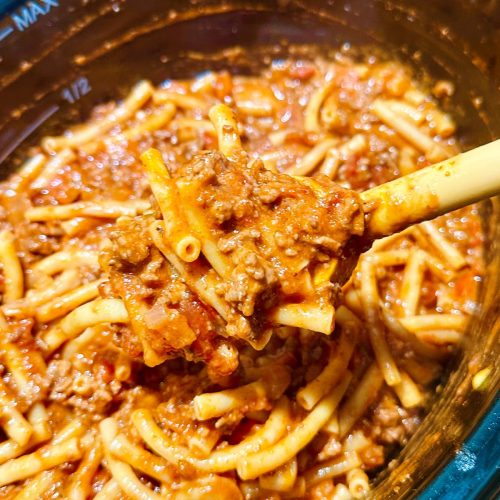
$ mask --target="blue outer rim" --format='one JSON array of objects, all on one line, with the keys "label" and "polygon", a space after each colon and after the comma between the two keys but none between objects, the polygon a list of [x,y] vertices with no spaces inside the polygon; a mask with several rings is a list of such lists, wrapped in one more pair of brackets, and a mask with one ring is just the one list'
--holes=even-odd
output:
[{"label": "blue outer rim", "polygon": [[[462,446],[460,450],[418,498],[418,500],[486,500],[500,498],[500,397],[495,402],[485,416]],[[0,0],[0,17],[22,3],[18,0]]]},{"label": "blue outer rim", "polygon": [[442,470],[434,480],[418,498],[420,500],[460,500],[464,499],[471,500],[484,500],[500,498],[500,396],[480,422],[455,456]]},{"label": "blue outer rim", "polygon": [[2,15],[9,10],[13,8],[17,5],[22,3],[18,0],[0,0],[0,15]]}]

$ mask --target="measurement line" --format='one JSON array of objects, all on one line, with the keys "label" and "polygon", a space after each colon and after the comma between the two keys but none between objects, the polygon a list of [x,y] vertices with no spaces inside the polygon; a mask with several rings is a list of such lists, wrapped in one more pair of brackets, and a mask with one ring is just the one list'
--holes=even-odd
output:
[{"label": "measurement line", "polygon": [[55,113],[59,110],[59,106],[54,104],[46,110],[33,122],[15,139],[9,145],[5,150],[0,153],[0,164],[31,134]]},{"label": "measurement line", "polygon": [[5,39],[14,32],[14,28],[11,26],[9,26],[5,28],[0,30],[0,41],[2,41]]}]

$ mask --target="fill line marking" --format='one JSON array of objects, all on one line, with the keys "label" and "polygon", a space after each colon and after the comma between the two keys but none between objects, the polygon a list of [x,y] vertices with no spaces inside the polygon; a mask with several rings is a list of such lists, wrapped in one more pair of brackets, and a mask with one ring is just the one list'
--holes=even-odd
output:
[{"label": "fill line marking", "polygon": [[55,113],[59,110],[59,105],[54,104],[46,110],[33,122],[13,141],[9,145],[4,151],[0,152],[0,164],[31,134]]},{"label": "fill line marking", "polygon": [[12,34],[14,32],[14,28],[11,26],[9,26],[0,30],[0,41],[2,41]]}]

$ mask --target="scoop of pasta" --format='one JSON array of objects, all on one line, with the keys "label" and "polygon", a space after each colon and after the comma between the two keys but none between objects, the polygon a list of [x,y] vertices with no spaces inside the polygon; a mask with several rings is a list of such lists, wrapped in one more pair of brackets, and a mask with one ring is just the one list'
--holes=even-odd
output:
[{"label": "scoop of pasta", "polygon": [[[363,234],[364,225],[360,199],[356,193],[339,187],[327,179],[321,179],[314,183],[266,170],[261,161],[248,161],[243,152],[230,159],[220,152],[209,151],[195,157],[193,161],[177,170],[171,194],[176,197],[177,214],[173,213],[158,194],[159,188],[153,186],[163,217],[164,224],[156,227],[157,234],[153,239],[170,247],[175,255],[173,260],[168,252],[163,252],[175,267],[190,275],[190,265],[199,259],[205,273],[213,272],[215,292],[226,308],[251,321],[251,331],[235,331],[236,336],[250,341],[258,348],[265,333],[273,323],[305,327],[328,334],[333,330],[333,304],[338,289],[330,280],[345,246],[352,236]],[[157,153],[150,151],[143,156],[147,171],[164,168]],[[193,248],[201,256],[194,260]]]},{"label": "scoop of pasta", "polygon": [[[361,194],[340,187],[326,177],[305,178],[267,170],[262,161],[250,159],[243,149],[232,110],[220,103],[211,109],[209,115],[218,135],[218,151],[204,151],[187,163],[168,170],[159,151],[150,149],[141,156],[157,205],[156,209],[140,216],[119,219],[112,243],[101,260],[110,277],[112,286],[125,303],[133,332],[139,341],[146,364],[155,365],[170,357],[182,356],[187,359],[204,361],[215,375],[231,374],[238,365],[238,342],[246,341],[256,349],[262,349],[268,342],[275,326],[291,326],[328,334],[334,330],[335,306],[341,285],[348,279],[360,253],[373,239],[456,207],[449,200],[443,204],[430,184],[425,170]],[[431,172],[431,181],[441,174],[445,180],[449,175],[441,168]]]},{"label": "scoop of pasta", "polygon": [[242,149],[232,111],[222,104],[211,109],[210,116],[219,135],[219,151],[205,151],[172,172],[165,166],[159,151],[149,150],[141,156],[157,205],[156,210],[134,217],[123,217],[118,220],[109,245],[101,255],[101,264],[108,274],[114,293],[123,300],[130,319],[131,335],[127,343],[129,351],[141,351],[147,365],[156,365],[168,358],[180,356],[188,359],[205,361],[212,372],[221,375],[229,374],[237,368],[238,342],[245,341],[260,350],[267,344],[275,326],[287,325],[329,334],[334,330],[335,303],[340,287],[332,277],[347,254],[345,247],[354,235],[363,235],[364,218],[359,195],[335,184],[325,177],[314,181],[269,171],[260,160],[251,161]]}]

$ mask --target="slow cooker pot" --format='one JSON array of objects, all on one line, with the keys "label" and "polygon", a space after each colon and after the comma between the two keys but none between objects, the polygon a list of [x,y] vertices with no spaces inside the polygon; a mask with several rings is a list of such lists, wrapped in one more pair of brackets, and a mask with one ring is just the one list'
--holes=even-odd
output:
[{"label": "slow cooker pot", "polygon": [[[457,91],[447,105],[459,125],[459,135],[465,149],[500,137],[500,4],[495,0],[435,0],[429,3],[415,0],[260,0],[256,1],[148,0],[33,0],[24,2],[0,0],[0,172],[3,178],[18,166],[29,146],[36,144],[42,135],[60,133],[71,123],[81,121],[95,104],[122,96],[134,82],[145,77],[157,84],[165,79],[189,77],[208,69],[227,69],[235,73],[253,73],[272,58],[285,56],[292,44],[313,44],[320,50],[339,48],[346,52],[375,47],[414,66],[418,74],[455,81]],[[498,199],[481,203],[481,212],[486,239],[486,277],[481,287],[477,314],[470,324],[466,343],[440,386],[433,409],[399,456],[377,478],[372,497],[388,499],[421,496],[425,498],[494,498],[496,491],[495,473],[499,465],[500,403],[494,404],[500,381],[498,332],[500,328],[500,282],[499,273],[500,215]],[[479,368],[493,367],[486,389],[473,392],[470,378]]]}]

